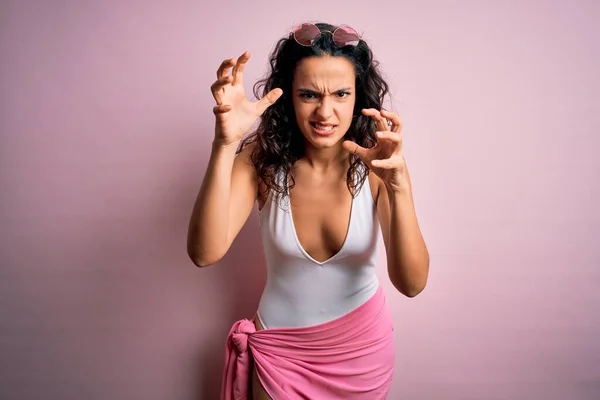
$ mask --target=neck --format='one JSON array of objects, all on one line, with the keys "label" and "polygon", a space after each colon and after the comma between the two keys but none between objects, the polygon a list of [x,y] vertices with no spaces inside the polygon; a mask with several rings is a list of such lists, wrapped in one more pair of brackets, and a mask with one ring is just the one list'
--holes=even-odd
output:
[{"label": "neck", "polygon": [[349,155],[347,151],[343,149],[341,141],[333,147],[321,149],[310,146],[307,142],[305,150],[305,153],[302,159],[311,169],[320,172],[326,172],[333,168],[338,168],[342,166],[346,169],[349,159]]}]

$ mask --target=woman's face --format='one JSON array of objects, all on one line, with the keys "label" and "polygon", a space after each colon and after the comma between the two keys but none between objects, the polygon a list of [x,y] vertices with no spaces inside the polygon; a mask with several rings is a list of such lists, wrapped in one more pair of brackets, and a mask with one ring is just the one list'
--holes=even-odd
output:
[{"label": "woman's face", "polygon": [[353,64],[347,59],[343,57],[322,56],[306,58],[299,62],[296,69],[292,85],[294,106],[297,123],[307,142],[317,148],[325,148],[333,146],[341,140],[351,125],[356,96],[355,91],[355,72]]}]

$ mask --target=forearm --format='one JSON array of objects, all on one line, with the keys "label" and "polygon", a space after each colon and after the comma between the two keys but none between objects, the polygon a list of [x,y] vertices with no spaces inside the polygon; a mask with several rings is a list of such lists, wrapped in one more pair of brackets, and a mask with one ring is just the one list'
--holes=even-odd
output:
[{"label": "forearm", "polygon": [[414,297],[423,290],[426,284],[429,270],[429,254],[419,226],[410,189],[396,191],[388,191],[391,215],[389,236],[390,244],[387,251],[388,273],[393,284],[402,293],[410,297]]},{"label": "forearm", "polygon": [[187,247],[190,258],[199,266],[209,265],[221,258],[227,249],[228,229],[229,225],[230,207],[231,178],[236,148],[235,144],[225,147],[214,142],[206,172],[194,205],[188,228]]}]

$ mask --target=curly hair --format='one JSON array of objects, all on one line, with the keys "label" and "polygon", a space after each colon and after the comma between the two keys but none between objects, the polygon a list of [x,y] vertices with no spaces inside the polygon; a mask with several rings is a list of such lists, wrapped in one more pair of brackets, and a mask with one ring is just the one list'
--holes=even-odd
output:
[{"label": "curly hair", "polygon": [[[334,43],[330,34],[321,34],[311,46],[300,46],[291,35],[279,40],[269,58],[270,70],[264,78],[256,82],[253,89],[256,98],[261,98],[273,89],[278,88],[282,89],[283,93],[276,103],[269,107],[261,116],[258,128],[242,140],[238,152],[251,143],[256,143],[250,157],[259,179],[265,186],[267,192],[272,192],[280,198],[285,196],[295,183],[291,171],[294,163],[304,155],[305,147],[304,138],[297,124],[292,99],[292,86],[295,69],[301,60],[308,57],[319,57],[327,55],[346,58],[354,64],[355,74],[356,98],[351,125],[343,139],[351,140],[363,147],[370,148],[376,144],[376,123],[369,117],[362,114],[361,110],[365,108],[381,109],[385,97],[389,91],[389,85],[384,81],[378,68],[379,64],[374,58],[371,50],[362,38],[356,46],[348,45],[341,48]],[[346,176],[347,188],[354,197],[367,177],[369,170],[359,157],[351,154],[349,167]],[[322,31],[333,32],[337,27],[323,22],[315,25]],[[281,172],[284,179],[276,179]]]}]

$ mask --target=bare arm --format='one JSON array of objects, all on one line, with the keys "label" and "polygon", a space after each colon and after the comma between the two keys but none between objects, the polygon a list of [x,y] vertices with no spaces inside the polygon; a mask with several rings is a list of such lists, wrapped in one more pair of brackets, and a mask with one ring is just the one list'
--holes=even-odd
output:
[{"label": "bare arm", "polygon": [[371,177],[378,181],[377,210],[386,250],[388,274],[391,281],[398,291],[409,297],[417,296],[426,286],[429,270],[429,254],[417,220],[412,193],[412,185],[402,150],[401,122],[397,114],[389,111],[370,108],[362,110],[363,115],[369,116],[376,121],[376,145],[368,149],[348,140],[342,143],[347,152],[358,155],[371,169]]},{"label": "bare arm", "polygon": [[429,270],[429,254],[419,226],[415,210],[408,171],[407,167],[405,173],[409,185],[405,190],[399,191],[388,190],[385,184],[380,180],[377,207],[386,249],[388,274],[392,283],[400,292],[409,297],[413,297],[417,295],[425,288]]},{"label": "bare arm", "polygon": [[198,267],[214,264],[223,257],[249,216],[258,193],[257,177],[253,166],[250,161],[253,145],[249,145],[236,157],[236,150],[242,138],[266,109],[274,103],[282,94],[281,89],[274,89],[258,101],[252,102],[247,99],[243,83],[243,70],[251,55],[247,51],[237,59],[228,59],[223,61],[217,72],[217,81],[212,85],[211,90],[217,104],[213,109],[216,118],[215,136],[207,169],[190,218],[187,240],[187,251],[190,258]]},{"label": "bare arm", "polygon": [[249,158],[253,146],[249,144],[236,158],[235,153],[235,146],[221,146],[214,142],[205,176],[193,208],[189,224],[187,240],[187,249],[190,259],[199,267],[207,266],[216,263],[225,255],[237,235],[247,220],[257,197],[258,189],[256,174],[254,168],[251,164]]}]

